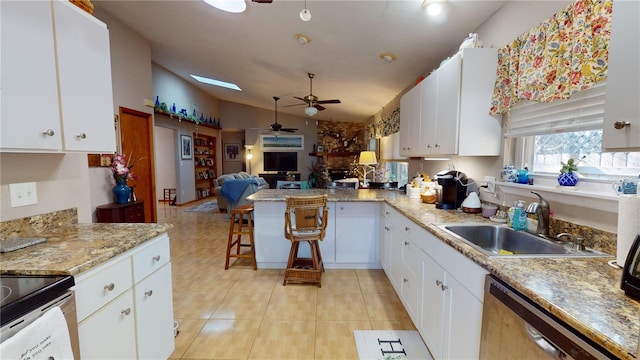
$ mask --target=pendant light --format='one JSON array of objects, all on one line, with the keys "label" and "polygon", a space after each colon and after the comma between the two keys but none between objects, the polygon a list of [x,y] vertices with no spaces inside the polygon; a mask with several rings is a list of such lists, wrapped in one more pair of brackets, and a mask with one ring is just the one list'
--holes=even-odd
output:
[{"label": "pendant light", "polygon": [[306,4],[306,0],[305,0],[305,4],[303,10],[299,13],[300,19],[306,22],[310,21],[312,16],[310,11],[307,7]]}]

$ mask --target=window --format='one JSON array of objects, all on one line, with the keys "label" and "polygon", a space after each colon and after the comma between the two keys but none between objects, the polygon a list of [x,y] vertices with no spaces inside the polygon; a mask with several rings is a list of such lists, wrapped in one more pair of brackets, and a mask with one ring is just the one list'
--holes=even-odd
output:
[{"label": "window", "polygon": [[379,169],[383,169],[388,176],[390,182],[398,181],[398,188],[408,183],[408,162],[383,162],[379,165]]}]

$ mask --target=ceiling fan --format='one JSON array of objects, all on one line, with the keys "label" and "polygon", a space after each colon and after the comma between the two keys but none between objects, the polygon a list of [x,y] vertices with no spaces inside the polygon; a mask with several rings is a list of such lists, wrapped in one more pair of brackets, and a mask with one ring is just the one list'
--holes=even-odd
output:
[{"label": "ceiling fan", "polygon": [[310,80],[310,92],[308,96],[302,97],[293,97],[304,102],[304,104],[300,104],[288,105],[286,107],[303,105],[307,105],[307,108],[305,108],[305,113],[309,116],[313,116],[319,111],[326,109],[320,104],[338,104],[342,102],[338,99],[326,100],[319,100],[317,96],[313,95],[312,90],[312,81],[315,75],[316,74],[311,73],[307,73]]},{"label": "ceiling fan", "polygon": [[273,97],[273,98],[275,102],[275,123],[271,124],[269,128],[261,129],[263,128],[258,128],[258,130],[267,130],[277,135],[281,132],[287,132],[292,133],[298,130],[299,129],[293,128],[283,128],[281,124],[278,123],[277,118],[277,102],[280,98],[276,96]]}]

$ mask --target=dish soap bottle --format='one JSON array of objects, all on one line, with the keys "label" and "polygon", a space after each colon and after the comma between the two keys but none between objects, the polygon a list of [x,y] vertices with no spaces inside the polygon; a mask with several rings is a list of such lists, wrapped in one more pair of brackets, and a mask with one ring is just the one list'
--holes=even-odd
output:
[{"label": "dish soap bottle", "polygon": [[514,205],[507,210],[507,226],[509,227],[513,227],[513,223],[515,208],[517,204],[517,201],[514,201]]},{"label": "dish soap bottle", "polygon": [[527,215],[524,208],[524,200],[518,200],[515,205],[512,223],[512,227],[514,230],[521,231],[526,229],[527,225]]}]

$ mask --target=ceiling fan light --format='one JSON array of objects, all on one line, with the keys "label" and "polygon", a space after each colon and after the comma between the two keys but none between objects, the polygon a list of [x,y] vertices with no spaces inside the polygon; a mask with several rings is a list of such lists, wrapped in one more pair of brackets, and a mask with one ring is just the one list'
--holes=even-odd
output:
[{"label": "ceiling fan light", "polygon": [[312,106],[308,106],[310,107],[305,108],[305,114],[309,116],[313,116],[317,114],[318,110],[314,107]]},{"label": "ceiling fan light", "polygon": [[304,45],[310,42],[311,42],[311,40],[307,35],[301,34],[297,34],[296,33],[295,38],[299,45]]},{"label": "ceiling fan light", "polygon": [[246,4],[244,0],[203,0],[209,5],[221,10],[232,13],[243,13],[246,9]]},{"label": "ceiling fan light", "polygon": [[301,19],[302,20],[306,22],[310,21],[312,16],[310,10],[306,8],[304,8],[300,13],[299,15]]}]

